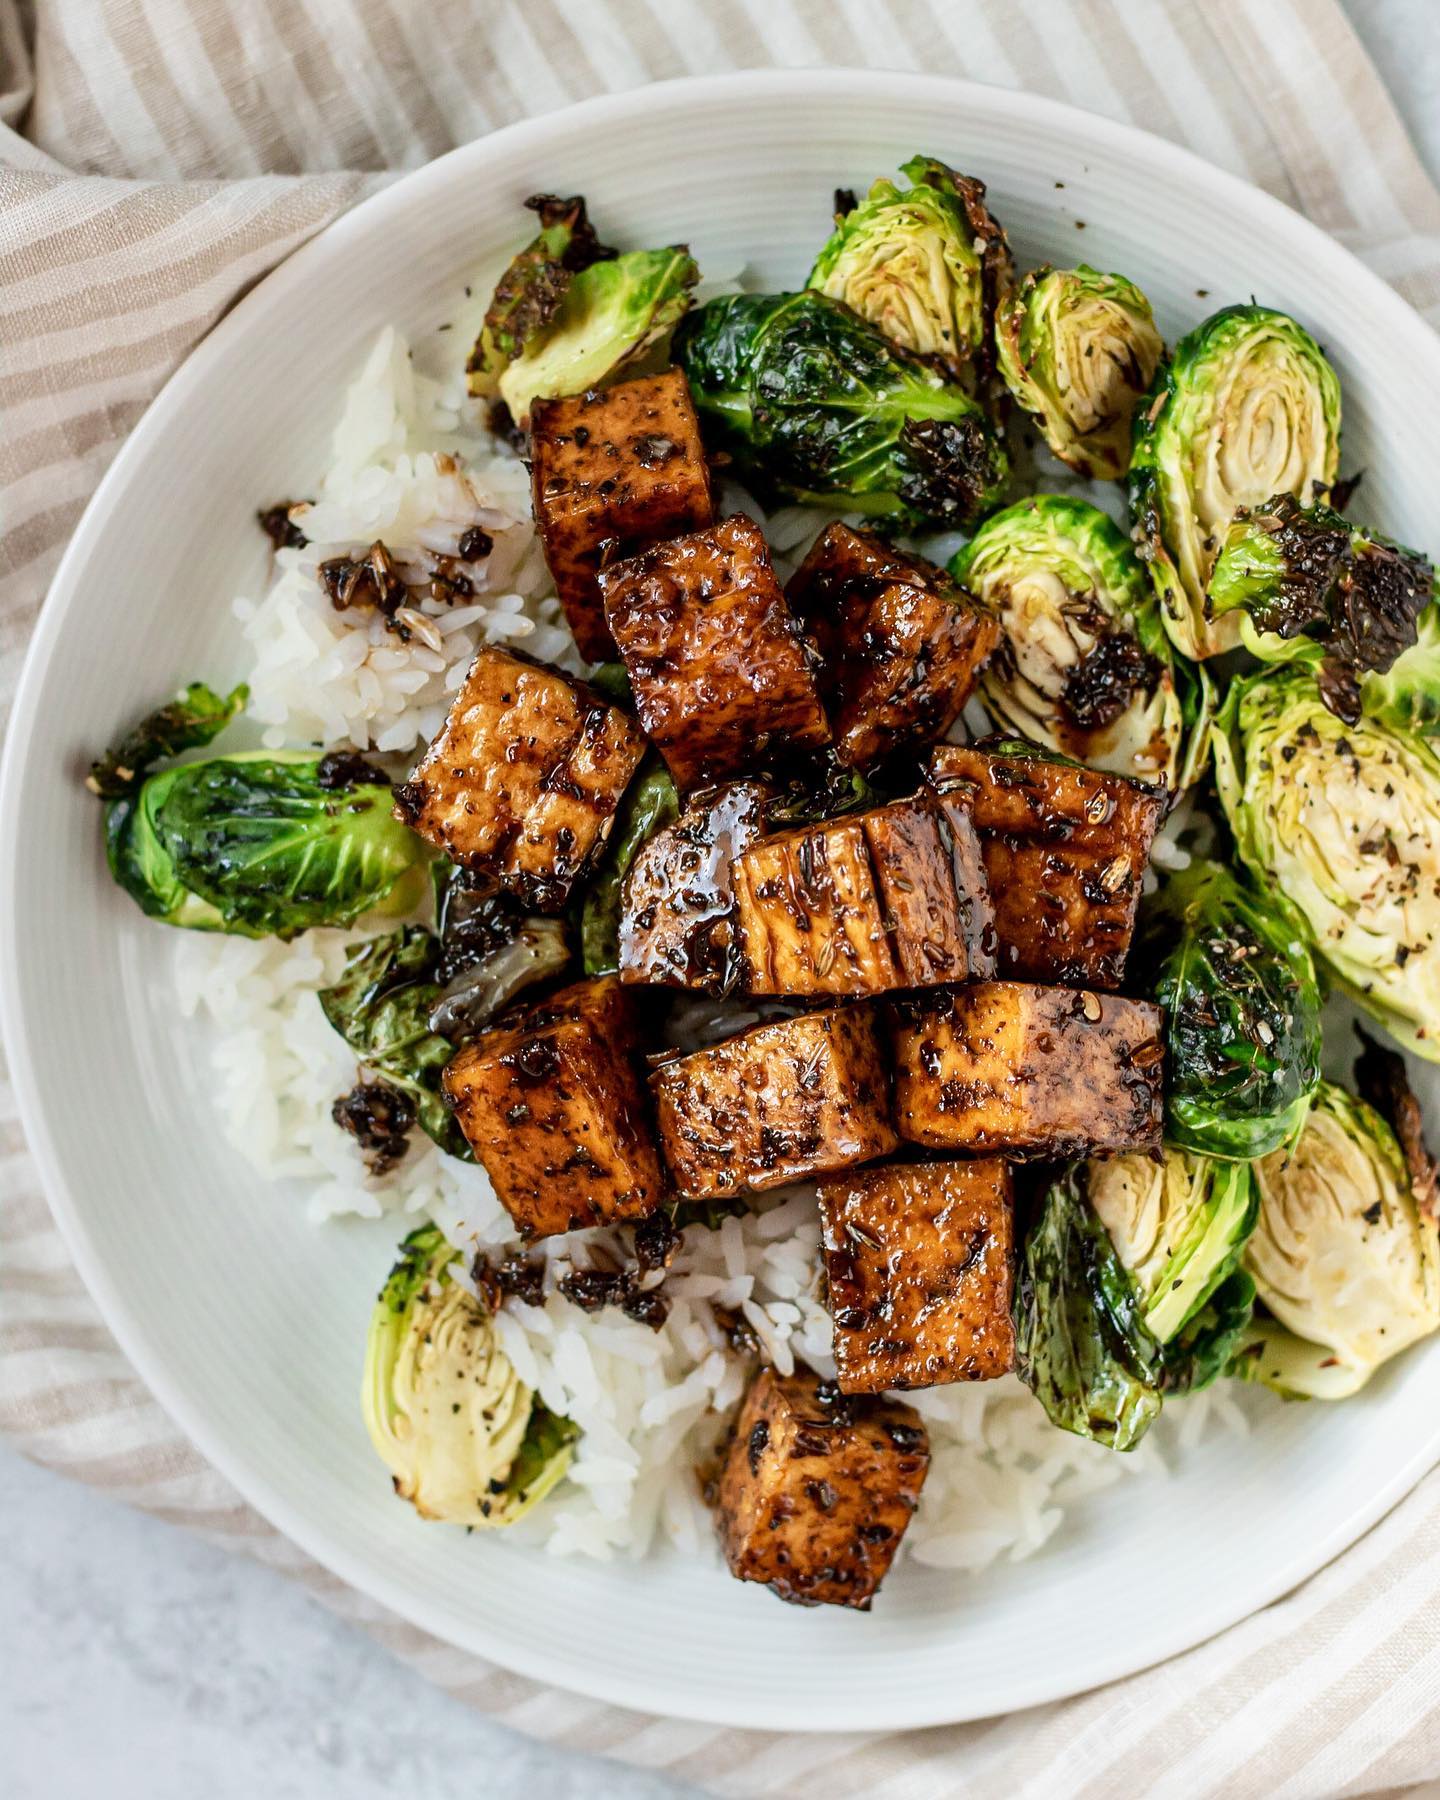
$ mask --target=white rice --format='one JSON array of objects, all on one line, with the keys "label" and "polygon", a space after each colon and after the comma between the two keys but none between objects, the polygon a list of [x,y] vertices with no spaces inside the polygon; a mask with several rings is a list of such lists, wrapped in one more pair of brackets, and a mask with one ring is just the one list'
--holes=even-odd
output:
[{"label": "white rice", "polygon": [[[385,332],[346,398],[328,469],[302,524],[312,543],[278,553],[269,591],[234,603],[254,655],[251,708],[269,745],[340,744],[409,753],[433,735],[477,647],[500,640],[574,669],[581,668],[534,540],[524,466],[485,435],[457,370],[446,380],[421,375],[397,334]],[[627,1257],[618,1233],[549,1239],[529,1252],[548,1266],[544,1306],[507,1305],[496,1318],[503,1345],[522,1378],[582,1429],[570,1480],[513,1531],[557,1554],[637,1556],[658,1540],[699,1556],[714,1556],[714,1534],[695,1470],[714,1451],[749,1369],[730,1349],[715,1308],[747,1323],[767,1358],[785,1372],[799,1359],[830,1375],[830,1318],[817,1296],[820,1232],[813,1188],[768,1197],[714,1232],[692,1227],[664,1283],[670,1314],[658,1333],[612,1309],[586,1315],[552,1290],[567,1266]],[[381,1180],[368,1176],[355,1143],[331,1122],[331,1102],[355,1081],[354,1057],[324,1019],[315,992],[337,976],[346,945],[365,935],[363,924],[348,932],[314,931],[291,943],[176,932],[176,981],[182,1010],[213,1025],[216,1105],[225,1135],[266,1175],[303,1184],[312,1220],[395,1212],[397,1241],[417,1214],[431,1216],[466,1256],[515,1248],[506,1216],[482,1170],[445,1156],[419,1133],[402,1163]],[[929,1427],[934,1461],[903,1553],[940,1568],[971,1570],[1033,1554],[1056,1532],[1066,1510],[1123,1477],[1151,1478],[1213,1426],[1246,1429],[1236,1397],[1212,1393],[1175,1404],[1132,1456],[1118,1456],[1053,1428],[1021,1382],[1010,1377],[908,1395]],[[422,576],[430,553],[454,554],[462,533],[478,524],[494,539],[491,555],[467,567],[476,595],[453,608],[424,599],[438,644],[398,641],[374,614],[336,611],[315,578],[317,563],[385,541],[404,571]],[[825,518],[788,507],[767,521],[780,561],[796,562]],[[714,1006],[696,1001],[675,1020],[681,1041],[700,1044],[718,1030]],[[724,1031],[740,1029],[756,1015],[729,1010]]]}]

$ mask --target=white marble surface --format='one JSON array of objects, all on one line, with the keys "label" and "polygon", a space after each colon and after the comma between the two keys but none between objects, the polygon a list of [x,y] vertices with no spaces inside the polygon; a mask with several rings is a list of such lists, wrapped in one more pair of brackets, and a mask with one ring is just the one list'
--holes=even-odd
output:
[{"label": "white marble surface", "polygon": [[[341,1625],[284,1579],[32,1467],[0,1445],[0,1795],[12,1800],[335,1800],[452,1800],[567,1800],[677,1800],[689,1790],[606,1763],[538,1747],[482,1720],[400,1667],[362,1636]],[[1432,0],[1348,0],[1347,9],[1395,93],[1432,172],[1440,169],[1440,17]]]}]

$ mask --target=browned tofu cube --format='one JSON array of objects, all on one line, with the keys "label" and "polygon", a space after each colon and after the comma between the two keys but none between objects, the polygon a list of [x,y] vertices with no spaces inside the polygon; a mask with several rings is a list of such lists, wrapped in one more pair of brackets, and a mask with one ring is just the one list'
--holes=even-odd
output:
[{"label": "browned tofu cube", "polygon": [[890,1165],[828,1178],[818,1186],[839,1385],[844,1392],[874,1392],[997,1377],[1013,1367],[1013,1204],[1009,1166],[997,1159]]},{"label": "browned tofu cube", "polygon": [[961,713],[979,672],[999,640],[999,627],[943,569],[923,558],[894,549],[874,535],[836,522],[823,532],[787,586],[787,597],[813,634],[827,665],[823,684],[839,761],[865,768],[902,749],[941,739]]},{"label": "browned tofu cube", "polygon": [[773,749],[804,749],[827,745],[830,733],[817,686],[818,659],[793,616],[777,581],[760,528],[745,515],[733,515],[710,529],[655,546],[599,573],[609,625],[629,673],[641,726],[665,758],[681,790],[747,772],[761,765]]},{"label": "browned tofu cube", "polygon": [[395,788],[395,816],[460,865],[487,874],[536,910],[559,911],[575,881],[609,836],[616,807],[646,748],[632,719],[593,690],[556,669],[490,646],[477,655],[442,727],[408,780]]},{"label": "browned tofu cube", "polygon": [[1035,756],[1000,753],[984,746],[943,745],[932,752],[930,778],[944,805],[967,809],[979,834],[995,913],[999,974],[1021,979],[1112,990],[1122,981],[1151,844],[1165,808],[1164,791],[1125,778]]},{"label": "browned tofu cube", "polygon": [[903,1138],[935,1149],[1066,1161],[1098,1152],[1158,1148],[1161,1142],[1163,1049],[1161,1009],[1150,1003],[1095,992],[994,980],[900,1003],[894,1040],[895,1117]]},{"label": "browned tofu cube", "polygon": [[[737,859],[734,881],[749,990],[760,995],[868,994],[955,981],[993,973],[991,911],[977,855],[969,854],[970,889],[959,886],[968,862],[954,853],[951,828],[924,795],[848,817],[803,827],[760,840]],[[955,830],[974,835],[968,821],[961,819]]]},{"label": "browned tofu cube", "polygon": [[727,1564],[736,1579],[765,1583],[781,1600],[802,1605],[837,1604],[867,1610],[889,1568],[918,1502],[929,1464],[928,1434],[917,1412],[902,1402],[844,1395],[803,1367],[788,1377],[763,1367],[751,1382],[727,1444],[716,1496],[717,1523]]},{"label": "browned tofu cube", "polygon": [[817,1012],[757,1026],[719,1044],[664,1065],[651,1076],[663,1153],[678,1191],[691,1199],[716,1199],[772,1188],[888,1155],[898,1142],[889,1114],[889,1085],[874,1014],[865,1006]]},{"label": "browned tofu cube", "polygon": [[705,528],[714,519],[709,479],[697,418],[684,373],[674,367],[661,374],[638,377],[571,397],[534,400],[530,415],[533,509],[548,567],[582,655],[594,662],[615,654],[597,577],[600,566],[628,556],[658,540]]},{"label": "browned tofu cube", "polygon": [[667,1193],[648,1119],[645,1089],[636,1064],[638,1047],[631,998],[613,976],[576,984],[461,1047],[444,1072],[443,1090],[466,1137],[523,1238],[532,1239],[649,1215]]},{"label": "browned tofu cube", "polygon": [[733,990],[744,974],[735,916],[733,860],[761,835],[766,789],[755,783],[734,783],[700,792],[673,823],[657,832],[641,848],[623,882],[618,969],[622,981],[698,989],[722,995]]}]

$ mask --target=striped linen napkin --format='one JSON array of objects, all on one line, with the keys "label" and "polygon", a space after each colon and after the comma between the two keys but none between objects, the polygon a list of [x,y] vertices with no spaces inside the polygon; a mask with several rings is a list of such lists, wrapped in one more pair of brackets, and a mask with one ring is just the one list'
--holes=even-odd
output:
[{"label": "striped linen napkin", "polygon": [[[1372,66],[1331,0],[747,0],[293,0],[0,0],[0,704],[7,712],[25,643],[63,546],[106,465],[166,377],[235,299],[287,253],[394,172],[523,116],[670,76],[773,64],[916,67],[1044,93],[1158,131],[1270,190],[1335,234],[1433,319],[1440,318],[1440,205]],[[442,1686],[507,1725],[566,1746],[610,1754],[727,1795],[1205,1795],[1295,1797],[1391,1793],[1440,1774],[1440,1471],[1431,1475],[1364,1540],[1290,1596],[1189,1654],[1114,1686],[1005,1720],[898,1735],[781,1736],[667,1721],[554,1692],[426,1638],[317,1567],[255,1515],[175,1430],[119,1353],[67,1259],[28,1160],[10,1090],[0,1077],[0,1426],[33,1458],[286,1571]]]}]

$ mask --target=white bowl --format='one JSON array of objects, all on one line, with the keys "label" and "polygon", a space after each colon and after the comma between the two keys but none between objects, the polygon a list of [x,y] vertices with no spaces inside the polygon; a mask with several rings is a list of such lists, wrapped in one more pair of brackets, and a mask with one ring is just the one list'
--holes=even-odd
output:
[{"label": "white bowl", "polygon": [[1125,1482],[1075,1509],[1061,1537],[1033,1560],[973,1579],[902,1567],[869,1616],[786,1608],[756,1588],[662,1554],[639,1567],[560,1560],[422,1523],[389,1495],[358,1418],[358,1372],[371,1297],[397,1234],[392,1224],[315,1230],[302,1223],[299,1195],[261,1183],[218,1137],[194,1032],[176,1015],[169,974],[174,941],[109,884],[102,861],[98,809],[79,781],[90,755],[158,697],[196,674],[219,682],[241,666],[228,598],[264,578],[254,507],[307,487],[321,461],[341,390],[383,324],[423,335],[524,235],[519,200],[533,191],[587,192],[608,236],[627,244],[689,240],[704,268],[748,266],[765,286],[797,285],[826,230],[835,185],[860,187],[920,149],[984,177],[1023,267],[1043,259],[1121,269],[1149,292],[1169,340],[1220,304],[1254,295],[1300,316],[1327,346],[1345,385],[1346,469],[1366,468],[1363,512],[1410,542],[1433,538],[1432,420],[1440,416],[1440,345],[1407,306],[1326,236],[1281,205],[1169,144],[1046,101],[939,79],[878,73],[772,72],[675,83],[577,105],[463,148],[374,197],[294,256],[220,324],[148,411],[91,503],[57,576],[21,683],[0,797],[4,1014],[26,1127],[71,1251],[127,1354],[181,1427],[263,1514],[339,1575],[429,1631],[518,1671],[638,1708],[758,1727],[849,1730],[934,1724],[1020,1708],[1118,1677],[1194,1644],[1286,1591],[1355,1539],[1440,1455],[1436,1344],[1408,1355],[1347,1405],[1279,1408],[1250,1439],[1217,1442],[1190,1456],[1176,1480]]}]

